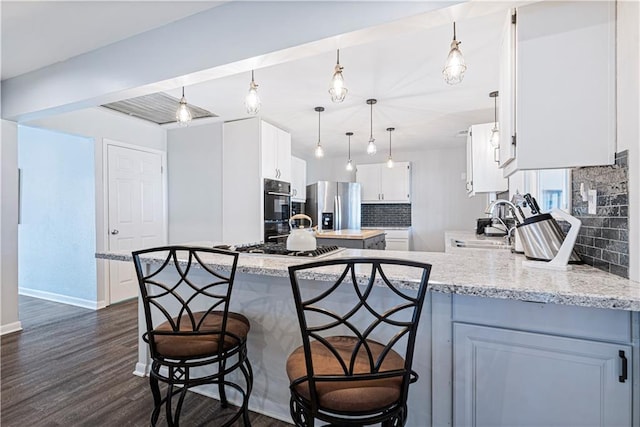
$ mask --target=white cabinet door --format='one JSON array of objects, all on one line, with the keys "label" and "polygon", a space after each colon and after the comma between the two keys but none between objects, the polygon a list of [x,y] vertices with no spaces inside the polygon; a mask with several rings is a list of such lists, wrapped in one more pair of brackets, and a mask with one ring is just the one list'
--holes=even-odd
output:
[{"label": "white cabinet door", "polygon": [[467,190],[470,196],[480,193],[507,191],[508,187],[508,180],[503,177],[503,173],[498,166],[495,149],[490,142],[490,138],[494,123],[487,123],[470,126],[467,142]]},{"label": "white cabinet door", "polygon": [[499,86],[499,121],[500,137],[499,156],[501,169],[515,158],[515,146],[514,142],[515,128],[515,39],[516,35],[515,18],[515,11],[510,10],[506,17],[503,32],[500,50],[499,71],[500,75]]},{"label": "white cabinet door", "polygon": [[387,168],[386,163],[368,164],[358,165],[356,172],[356,181],[361,184],[362,191],[361,196],[363,203],[410,203],[410,179],[411,171],[410,162],[396,162],[393,168]]},{"label": "white cabinet door", "polygon": [[292,179],[291,160],[291,135],[285,131],[277,128],[277,150],[276,165],[278,180],[291,183]]},{"label": "white cabinet door", "polygon": [[381,200],[380,185],[380,164],[363,164],[357,166],[356,175],[356,181],[361,184],[361,199],[362,203],[373,202],[377,202]]},{"label": "white cabinet door", "polygon": [[[631,391],[632,361],[630,346],[489,327],[454,323],[453,359],[454,426],[512,426],[631,426],[632,395]],[[622,356],[626,357],[627,378],[622,378],[624,361]]]},{"label": "white cabinet door", "polygon": [[386,167],[386,164],[380,164],[380,191],[382,200],[387,203],[406,203],[410,202],[410,175],[411,171],[409,162],[396,162],[393,168]]},{"label": "white cabinet door", "polygon": [[292,201],[302,202],[306,202],[306,162],[302,159],[295,157],[291,157],[291,183]]},{"label": "white cabinet door", "polygon": [[264,121],[261,121],[260,129],[261,129],[260,141],[261,149],[262,174],[263,178],[274,179],[278,179],[277,161],[278,149],[278,129],[274,126]]},{"label": "white cabinet door", "polygon": [[[518,8],[515,27],[515,50],[511,52],[515,62],[515,106],[512,110],[515,120],[515,128],[510,131],[515,137],[515,160],[509,161],[511,154],[507,141],[502,142],[501,160],[507,176],[516,170],[547,169],[613,164],[616,150],[615,48],[616,2],[540,2]],[[502,108],[504,104],[502,97],[509,92],[505,89],[500,95]],[[501,111],[501,121],[507,113]]]}]

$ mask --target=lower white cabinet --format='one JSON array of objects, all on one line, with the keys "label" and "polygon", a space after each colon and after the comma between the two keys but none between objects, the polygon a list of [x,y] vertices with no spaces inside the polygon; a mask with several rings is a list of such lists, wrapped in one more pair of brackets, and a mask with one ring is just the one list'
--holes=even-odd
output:
[{"label": "lower white cabinet", "polygon": [[632,412],[630,366],[632,359],[631,346],[609,343],[466,324],[454,324],[454,426],[461,426],[610,426],[630,426]]},{"label": "lower white cabinet", "polygon": [[409,251],[410,249],[410,229],[385,229],[386,239],[386,250]]}]

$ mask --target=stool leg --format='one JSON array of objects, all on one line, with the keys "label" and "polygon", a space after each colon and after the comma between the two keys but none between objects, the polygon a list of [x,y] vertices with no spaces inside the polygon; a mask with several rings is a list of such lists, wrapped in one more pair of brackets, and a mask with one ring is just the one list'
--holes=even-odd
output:
[{"label": "stool leg", "polygon": [[150,386],[154,402],[154,408],[152,412],[151,419],[151,425],[155,426],[158,418],[162,403],[162,399],[158,380],[152,372],[149,377]]},{"label": "stool leg", "polygon": [[246,393],[243,399],[243,419],[244,427],[251,427],[249,415],[248,403],[252,388],[253,382],[253,376],[251,366],[248,359],[244,359],[246,360],[240,365],[240,369],[244,376],[247,388]]},{"label": "stool leg", "polygon": [[[218,381],[218,386],[221,405],[222,408],[226,408],[228,407],[228,403],[224,386],[224,375],[221,375]],[[223,372],[225,369],[226,364],[226,360],[224,359],[219,362],[219,372]]]}]

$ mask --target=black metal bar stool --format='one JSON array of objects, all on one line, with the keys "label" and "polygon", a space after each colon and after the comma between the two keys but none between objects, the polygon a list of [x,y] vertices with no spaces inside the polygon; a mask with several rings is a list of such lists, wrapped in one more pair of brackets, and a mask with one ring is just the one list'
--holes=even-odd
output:
[{"label": "black metal bar stool", "polygon": [[[404,260],[371,258],[353,258],[321,261],[289,267],[290,277],[302,335],[302,345],[291,353],[286,366],[291,392],[290,409],[295,425],[301,427],[312,427],[317,419],[336,426],[381,424],[385,426],[403,426],[406,422],[409,384],[416,382],[419,376],[411,369],[417,328],[427,287],[431,265]],[[416,290],[402,288],[387,277],[384,270],[394,270],[420,278]],[[334,282],[305,280],[314,277],[339,277]]]},{"label": "black metal bar stool", "polygon": [[[220,425],[229,426],[242,416],[245,426],[249,426],[248,403],[253,381],[252,369],[247,356],[246,340],[250,327],[248,319],[243,315],[229,311],[229,304],[239,254],[218,249],[177,246],[167,246],[132,252],[143,302],[147,329],[142,338],[149,344],[151,360],[150,386],[154,401],[154,409],[151,416],[151,424],[156,425],[163,403],[165,405],[167,425],[178,426],[183,402],[189,388],[206,384],[217,384],[222,408],[228,407],[227,390],[235,390],[243,400],[238,410]],[[233,382],[228,379],[235,370],[241,373],[243,381]],[[168,384],[166,394],[162,396],[159,382]],[[172,396],[180,394],[173,410]]]}]

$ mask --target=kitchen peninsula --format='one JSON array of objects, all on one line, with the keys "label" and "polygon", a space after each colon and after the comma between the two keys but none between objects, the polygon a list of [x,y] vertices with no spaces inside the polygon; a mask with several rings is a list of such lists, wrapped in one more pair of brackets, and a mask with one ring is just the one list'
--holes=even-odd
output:
[{"label": "kitchen peninsula", "polygon": [[[376,256],[411,259],[432,264],[430,291],[422,317],[413,366],[421,379],[410,387],[408,426],[470,425],[470,417],[482,418],[492,425],[516,425],[515,421],[525,419],[532,424],[548,425],[549,417],[557,420],[604,420],[602,425],[638,425],[638,399],[630,398],[638,393],[638,312],[640,308],[640,284],[581,264],[566,272],[531,270],[522,265],[522,258],[506,251],[476,251],[453,253],[434,253],[346,249],[322,258]],[[254,390],[250,402],[251,410],[289,421],[289,389],[284,365],[288,354],[301,343],[286,267],[306,261],[300,258],[241,253],[238,265],[232,307],[252,320],[248,347],[255,374]],[[401,267],[387,271],[389,278],[408,288],[415,287],[418,280]],[[139,362],[136,369],[143,376],[148,368],[146,345],[139,340]],[[98,258],[131,262],[130,253],[97,253]],[[320,276],[309,277],[308,286],[321,286],[323,280],[336,279],[330,271]],[[337,306],[348,306],[349,298],[347,292],[337,296]],[[215,390],[203,392],[215,397]]]},{"label": "kitchen peninsula", "polygon": [[343,229],[341,230],[336,230],[322,231],[315,234],[318,244],[328,246],[334,245],[339,247],[359,249],[368,249],[385,250],[385,234],[384,230],[363,230]]}]

